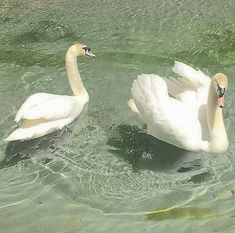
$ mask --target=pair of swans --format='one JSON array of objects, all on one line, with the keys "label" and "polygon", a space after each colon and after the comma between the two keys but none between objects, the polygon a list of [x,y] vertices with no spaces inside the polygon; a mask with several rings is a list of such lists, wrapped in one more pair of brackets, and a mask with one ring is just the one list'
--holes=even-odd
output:
[{"label": "pair of swans", "polygon": [[[224,96],[228,83],[228,79],[224,74],[218,73],[211,79],[202,72],[180,62],[175,62],[173,70],[180,78],[175,79],[164,78],[153,74],[142,74],[134,81],[131,90],[133,99],[128,100],[129,106],[142,120],[147,126],[147,133],[163,141],[181,148],[192,151],[200,151],[218,153],[226,151],[228,147],[228,141],[226,131],[224,126],[222,109],[224,105]],[[82,112],[83,108],[88,101],[89,97],[80,77],[77,65],[77,56],[95,56],[86,45],[78,44],[74,44],[68,50],[66,56],[66,67],[69,80],[74,96],[55,95],[46,93],[39,93],[31,95],[20,108],[16,116],[15,120],[20,126],[4,140],[6,141],[26,140],[40,137],[60,129],[69,124]]]}]

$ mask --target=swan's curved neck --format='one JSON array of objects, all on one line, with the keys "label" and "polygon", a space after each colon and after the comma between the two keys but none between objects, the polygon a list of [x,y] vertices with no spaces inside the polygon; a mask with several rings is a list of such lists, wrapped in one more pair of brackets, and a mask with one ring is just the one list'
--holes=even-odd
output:
[{"label": "swan's curved neck", "polygon": [[220,108],[217,104],[217,94],[212,84],[210,86],[208,99],[207,106],[207,115],[208,125],[210,136],[209,143],[210,151],[215,152],[221,152],[227,149],[228,145],[228,141],[226,132],[223,119],[223,113],[222,108]]},{"label": "swan's curved neck", "polygon": [[70,49],[69,49],[66,54],[66,68],[68,77],[72,91],[75,96],[88,96],[88,94],[82,82],[78,68],[77,62],[77,58],[79,55],[78,56]]}]

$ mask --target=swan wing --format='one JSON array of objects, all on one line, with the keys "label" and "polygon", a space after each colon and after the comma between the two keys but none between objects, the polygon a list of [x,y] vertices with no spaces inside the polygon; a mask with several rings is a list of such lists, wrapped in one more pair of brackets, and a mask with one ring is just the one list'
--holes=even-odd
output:
[{"label": "swan wing", "polygon": [[202,87],[208,87],[206,86],[210,85],[211,79],[201,71],[200,70],[196,70],[190,66],[182,62],[176,61],[175,62],[174,67],[171,69],[182,78],[181,79],[184,83],[188,83],[188,85],[190,85],[194,88],[196,89]]},{"label": "swan wing", "polygon": [[182,148],[195,151],[198,150],[199,142],[201,138],[201,131],[200,124],[196,115],[194,111],[193,111],[180,101],[168,95],[168,89],[166,83],[163,78],[157,75],[149,74],[143,74],[138,76],[138,77],[133,83],[131,90],[133,98],[140,115],[143,120],[147,125],[148,133],[157,138],[161,140]]},{"label": "swan wing", "polygon": [[184,63],[177,61],[175,61],[174,67],[171,69],[180,77],[176,78],[164,78],[164,79],[167,84],[169,94],[175,98],[187,103],[191,104],[191,101],[196,101],[198,107],[202,105],[202,104],[206,104],[208,95],[209,88],[211,81],[211,79],[201,71],[200,70],[196,70],[188,65]]},{"label": "swan wing", "polygon": [[33,107],[38,105],[38,104],[43,102],[53,97],[54,95],[46,93],[35,93],[37,94],[33,94],[27,98],[27,99],[21,106],[16,115],[15,120],[16,122],[20,122],[23,118],[24,114],[28,111]]},{"label": "swan wing", "polygon": [[21,107],[18,112],[15,119],[18,122],[24,119],[34,120],[38,119],[51,120],[56,120],[71,117],[76,113],[76,115],[81,112],[82,108],[83,108],[83,104],[79,103],[77,97],[71,96],[56,95],[43,93],[39,93],[33,95],[29,97]]}]

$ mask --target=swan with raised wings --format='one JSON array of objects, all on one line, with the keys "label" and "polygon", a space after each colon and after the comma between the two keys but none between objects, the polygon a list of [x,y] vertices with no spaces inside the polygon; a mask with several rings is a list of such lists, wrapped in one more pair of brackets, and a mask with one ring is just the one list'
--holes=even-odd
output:
[{"label": "swan with raised wings", "polygon": [[85,45],[81,44],[75,44],[70,46],[66,54],[66,68],[69,81],[71,88],[73,92],[74,96],[60,95],[51,94],[45,93],[37,93],[32,95],[23,103],[18,112],[14,120],[19,124],[19,128],[10,134],[4,141],[27,140],[41,137],[43,136],[63,128],[64,126],[69,124],[76,119],[78,115],[82,112],[83,108],[88,101],[89,100],[89,96],[82,82],[78,68],[77,63],[77,56],[90,56],[94,57],[95,55],[91,53],[91,49]]},{"label": "swan with raised wings", "polygon": [[220,153],[226,151],[229,145],[223,118],[224,97],[228,84],[228,79],[224,74],[218,73],[211,79],[201,71],[193,68],[181,62],[176,61],[172,70],[180,77],[176,78],[165,78],[152,74],[143,74],[139,75],[132,85],[131,91],[133,99],[128,100],[129,107],[147,124],[147,133],[160,140],[181,148],[192,151],[200,151],[216,153]]}]

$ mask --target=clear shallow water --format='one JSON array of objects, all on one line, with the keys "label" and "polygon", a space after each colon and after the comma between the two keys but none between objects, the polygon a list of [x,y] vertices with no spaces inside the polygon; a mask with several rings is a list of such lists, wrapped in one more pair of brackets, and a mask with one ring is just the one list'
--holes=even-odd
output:
[{"label": "clear shallow water", "polygon": [[[13,120],[20,105],[30,94],[41,91],[65,94],[71,93],[67,80],[64,64],[64,55],[69,45],[75,41],[81,41],[91,47],[97,58],[93,59],[82,58],[78,61],[83,81],[90,95],[89,109],[76,121],[65,130],[39,139],[23,143],[15,143],[7,145],[0,141],[0,224],[2,233],[37,232],[188,232],[234,232],[234,196],[229,191],[235,189],[234,151],[235,141],[234,114],[235,36],[234,11],[235,5],[234,1],[144,1],[15,1],[0,2],[0,78],[0,137],[4,139],[15,127]],[[211,75],[217,72],[225,72],[230,78],[230,85],[226,99],[225,117],[230,143],[228,152],[218,155],[193,153],[181,150],[151,138],[144,133],[143,125],[127,107],[126,102],[130,96],[130,86],[138,73],[158,73],[162,75],[171,75],[171,67],[175,59],[187,62]],[[165,209],[173,206],[199,208],[207,208],[221,215],[211,218],[188,219],[184,216],[172,219],[168,216],[163,219],[149,220],[144,213],[157,209]]]}]

